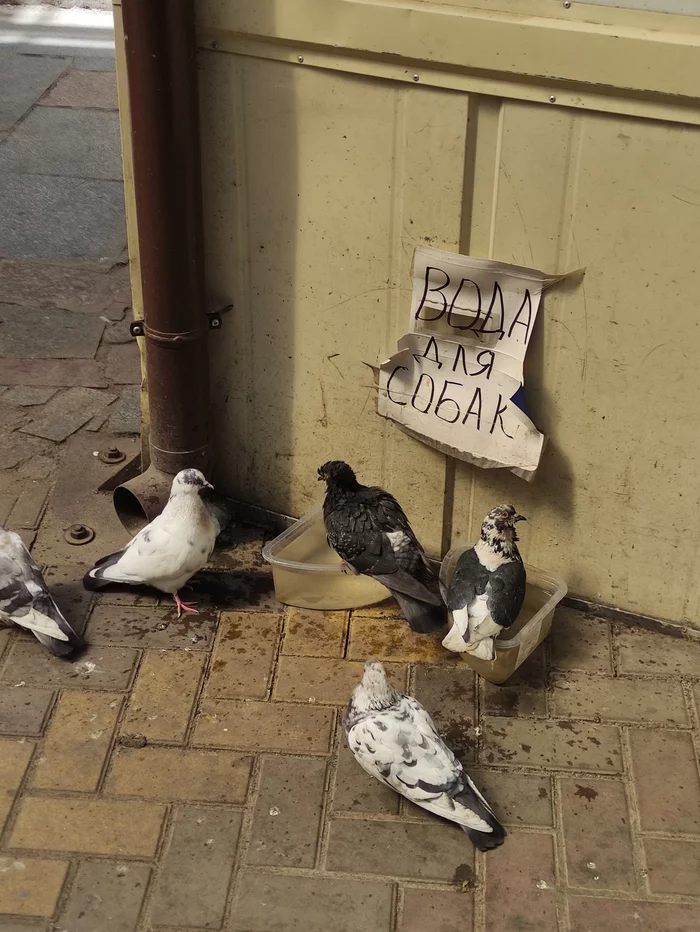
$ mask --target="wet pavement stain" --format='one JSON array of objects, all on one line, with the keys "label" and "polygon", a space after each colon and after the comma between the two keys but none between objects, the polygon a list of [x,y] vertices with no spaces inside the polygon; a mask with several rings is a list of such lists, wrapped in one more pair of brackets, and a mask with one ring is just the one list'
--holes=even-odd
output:
[{"label": "wet pavement stain", "polygon": [[453,882],[463,891],[465,891],[473,888],[475,884],[475,876],[472,868],[468,863],[464,863],[457,866],[453,878]]},{"label": "wet pavement stain", "polygon": [[253,607],[258,607],[268,602],[272,611],[277,605],[274,596],[274,583],[271,575],[250,572],[228,573],[205,571],[199,573],[191,579],[189,584],[193,591],[195,599],[205,600],[221,610],[228,610],[236,608],[249,610]]}]

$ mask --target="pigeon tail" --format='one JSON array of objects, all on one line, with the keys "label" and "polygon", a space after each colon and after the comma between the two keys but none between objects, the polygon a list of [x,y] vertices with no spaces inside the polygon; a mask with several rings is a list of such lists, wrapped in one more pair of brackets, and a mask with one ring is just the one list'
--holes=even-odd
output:
[{"label": "pigeon tail", "polygon": [[400,569],[386,574],[373,572],[367,574],[380,582],[394,594],[398,592],[412,600],[418,601],[427,605],[437,606],[442,609],[443,605],[441,598],[436,592],[432,592],[425,584],[405,571]]},{"label": "pigeon tail", "polygon": [[455,797],[455,802],[460,802],[475,813],[491,828],[490,832],[481,830],[463,825],[461,826],[477,849],[483,851],[491,850],[503,844],[506,834],[505,830],[496,817],[490,806],[468,776],[466,774],[467,785],[462,793]]},{"label": "pigeon tail", "polygon": [[121,580],[117,578],[110,578],[105,575],[109,568],[116,565],[125,551],[121,550],[100,558],[86,574],[83,578],[83,584],[85,589],[92,591],[102,588],[112,583],[121,581],[128,582],[128,580]]},{"label": "pigeon tail", "polygon": [[442,646],[451,651],[457,653],[463,653],[466,651],[467,645],[462,635],[457,628],[453,626],[442,641]]},{"label": "pigeon tail", "polygon": [[437,631],[444,627],[446,620],[446,611],[443,605],[435,605],[414,599],[392,589],[391,591],[411,629],[417,633],[429,633]]},{"label": "pigeon tail", "polygon": [[34,636],[38,639],[40,643],[52,652],[56,656],[68,657],[84,646],[84,641],[76,634],[72,631],[72,636],[67,641],[59,640],[39,632],[33,631]]},{"label": "pigeon tail", "polygon": [[108,585],[112,581],[93,575],[96,570],[92,569],[87,572],[83,578],[83,584],[84,588],[90,591],[94,591],[102,588]]},{"label": "pigeon tail", "polygon": [[31,608],[26,614],[14,616],[12,620],[19,626],[32,633],[41,643],[57,656],[68,656],[78,649],[84,646],[83,640],[72,628],[53,601],[42,599],[40,608]]},{"label": "pigeon tail", "polygon": [[505,830],[497,820],[493,819],[492,823],[493,827],[493,832],[483,832],[464,826],[462,828],[468,836],[474,847],[481,851],[493,850],[503,844],[506,834]]},{"label": "pigeon tail", "polygon": [[443,640],[442,645],[447,649],[456,653],[461,653],[466,652],[470,637],[469,618],[467,609],[455,609],[452,613],[452,626]]},{"label": "pigeon tail", "polygon": [[463,652],[482,660],[489,661],[493,661],[496,656],[495,642],[493,637],[486,637],[477,641],[473,641],[464,645]]}]

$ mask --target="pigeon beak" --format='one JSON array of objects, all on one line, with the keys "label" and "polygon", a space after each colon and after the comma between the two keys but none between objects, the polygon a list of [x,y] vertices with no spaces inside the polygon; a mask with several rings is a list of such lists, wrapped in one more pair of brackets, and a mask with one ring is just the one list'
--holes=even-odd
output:
[{"label": "pigeon beak", "polygon": [[213,491],[214,489],[213,485],[212,485],[207,481],[205,479],[204,483],[204,486],[202,487],[210,489]]},{"label": "pigeon beak", "polygon": [[317,478],[317,481],[322,481],[326,479],[327,477],[323,474],[319,474]]},{"label": "pigeon beak", "polygon": [[513,521],[514,523],[520,521],[526,521],[527,519],[525,516],[521,515],[518,515],[514,516]]}]

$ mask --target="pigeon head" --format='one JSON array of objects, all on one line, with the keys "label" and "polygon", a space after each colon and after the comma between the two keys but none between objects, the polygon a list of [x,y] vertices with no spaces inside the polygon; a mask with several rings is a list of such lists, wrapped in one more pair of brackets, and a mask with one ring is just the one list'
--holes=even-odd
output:
[{"label": "pigeon head", "polygon": [[384,668],[380,662],[372,660],[365,663],[363,678],[361,682],[355,689],[353,693],[352,703],[357,712],[369,712],[389,708],[398,702],[400,695],[388,682]]},{"label": "pigeon head", "polygon": [[318,481],[324,480],[329,484],[345,490],[351,490],[357,488],[358,484],[355,474],[351,467],[346,463],[342,461],[329,461],[318,468]]},{"label": "pigeon head", "polygon": [[207,481],[202,472],[194,468],[187,468],[179,472],[173,480],[171,494],[191,493],[197,493],[205,488],[213,489],[213,486]]},{"label": "pigeon head", "polygon": [[526,520],[524,516],[517,514],[513,504],[495,506],[486,516],[482,524],[481,538],[490,542],[499,539],[514,542],[518,540],[514,525],[519,521]]}]

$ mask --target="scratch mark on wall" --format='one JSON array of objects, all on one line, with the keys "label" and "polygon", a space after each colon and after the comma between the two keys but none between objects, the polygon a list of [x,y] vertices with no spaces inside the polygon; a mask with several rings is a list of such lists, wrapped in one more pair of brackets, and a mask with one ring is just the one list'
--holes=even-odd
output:
[{"label": "scratch mark on wall", "polygon": [[657,350],[666,346],[672,345],[669,341],[656,346],[649,351],[644,357],[641,361],[641,365]]},{"label": "scratch mark on wall", "polygon": [[686,204],[700,208],[700,204],[697,203],[692,201],[687,200],[677,195],[673,194],[672,197]]},{"label": "scratch mark on wall", "polygon": [[352,295],[334,304],[322,309],[322,314],[341,306],[350,301],[363,296],[377,292],[383,292],[390,289],[385,285],[385,286],[367,289]]},{"label": "scratch mark on wall", "polygon": [[319,418],[319,422],[323,428],[327,428],[328,424],[328,418],[327,409],[324,386],[322,382],[320,383],[321,399],[323,413],[321,418]]},{"label": "scratch mark on wall", "polygon": [[530,238],[522,211],[508,172],[502,161],[501,163],[501,169],[503,174],[510,186],[513,193],[513,197],[515,205],[521,220],[530,255],[530,260],[534,265],[534,258]]},{"label": "scratch mark on wall", "polygon": [[337,364],[333,362],[333,359],[341,355],[339,353],[335,353],[326,357],[327,359],[333,366],[338,372],[342,379],[345,379],[342,371]]}]

